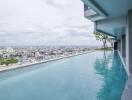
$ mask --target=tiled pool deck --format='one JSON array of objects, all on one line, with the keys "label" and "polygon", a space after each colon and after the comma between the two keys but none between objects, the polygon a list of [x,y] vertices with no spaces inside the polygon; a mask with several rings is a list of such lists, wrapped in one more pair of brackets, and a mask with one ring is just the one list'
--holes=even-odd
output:
[{"label": "tiled pool deck", "polygon": [[124,92],[122,96],[122,100],[132,100],[132,74],[131,74],[128,79]]}]

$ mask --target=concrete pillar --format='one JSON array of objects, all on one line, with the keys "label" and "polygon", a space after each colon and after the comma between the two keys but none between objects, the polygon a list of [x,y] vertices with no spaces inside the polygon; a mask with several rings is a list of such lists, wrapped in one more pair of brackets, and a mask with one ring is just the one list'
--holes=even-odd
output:
[{"label": "concrete pillar", "polygon": [[122,35],[121,40],[121,54],[123,58],[123,59],[125,63],[126,55],[126,36],[124,35]]},{"label": "concrete pillar", "polygon": [[118,49],[121,54],[121,40],[118,40]]},{"label": "concrete pillar", "polygon": [[127,26],[126,39],[126,66],[129,71],[129,73],[132,73],[132,10],[130,10],[129,12],[128,10],[127,22]]}]

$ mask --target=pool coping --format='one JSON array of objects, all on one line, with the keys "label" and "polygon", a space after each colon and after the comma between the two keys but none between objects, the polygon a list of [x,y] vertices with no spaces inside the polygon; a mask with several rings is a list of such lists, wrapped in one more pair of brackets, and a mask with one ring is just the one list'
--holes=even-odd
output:
[{"label": "pool coping", "polygon": [[117,50],[122,63],[126,72],[128,76],[130,75],[129,71],[126,66],[125,62],[121,55],[120,51]]}]

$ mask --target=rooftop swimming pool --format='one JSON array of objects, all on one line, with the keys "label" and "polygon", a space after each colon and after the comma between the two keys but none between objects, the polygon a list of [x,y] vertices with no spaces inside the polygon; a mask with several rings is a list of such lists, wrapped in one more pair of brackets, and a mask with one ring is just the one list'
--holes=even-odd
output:
[{"label": "rooftop swimming pool", "polygon": [[117,52],[107,51],[105,52],[101,51],[98,51],[94,52],[78,56],[51,62],[41,64],[33,65],[29,67],[22,68],[9,71],[0,73],[0,100],[120,100],[121,98],[122,93],[124,89],[127,78],[127,75],[122,64]]}]

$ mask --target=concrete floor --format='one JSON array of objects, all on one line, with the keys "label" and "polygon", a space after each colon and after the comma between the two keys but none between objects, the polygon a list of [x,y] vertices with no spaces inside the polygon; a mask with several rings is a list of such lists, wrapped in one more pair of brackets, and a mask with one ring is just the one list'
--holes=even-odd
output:
[{"label": "concrete floor", "polygon": [[122,96],[122,100],[132,100],[132,74],[131,74],[128,79],[124,92]]}]

